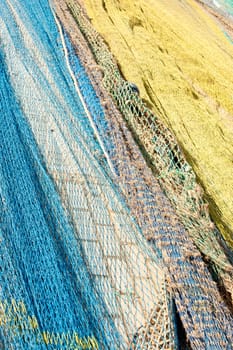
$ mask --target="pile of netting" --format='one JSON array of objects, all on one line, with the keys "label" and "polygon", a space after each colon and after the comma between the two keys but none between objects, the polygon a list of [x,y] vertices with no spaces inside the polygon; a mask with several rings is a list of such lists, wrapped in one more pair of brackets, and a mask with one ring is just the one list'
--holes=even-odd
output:
[{"label": "pile of netting", "polygon": [[78,1],[67,1],[68,8],[76,21],[80,30],[86,39],[95,59],[97,64],[94,68],[101,71],[103,84],[112,97],[118,108],[127,122],[148,163],[152,169],[155,176],[169,199],[173,205],[182,222],[197,246],[208,261],[215,277],[229,294],[231,301],[233,297],[233,270],[232,266],[233,256],[223,240],[220,233],[211,220],[209,215],[208,204],[203,197],[203,191],[200,185],[197,183],[195,174],[187,162],[176,140],[170,131],[147,107],[140,97],[135,86],[124,80],[112,55],[102,38],[95,30],[87,17],[84,10]]},{"label": "pile of netting", "polygon": [[[0,5],[0,109],[0,160],[0,202],[1,210],[0,233],[1,237],[0,254],[1,263],[0,296],[0,347],[4,349],[174,349],[184,348],[205,349],[231,349],[232,339],[232,318],[215,285],[198,251],[193,244],[159,185],[158,180],[154,178],[112,102],[101,87],[98,72],[88,77],[87,71],[93,61],[86,44],[79,32],[73,31],[81,61],[76,55],[69,37],[65,31],[73,28],[72,16],[61,26],[47,0],[23,3],[19,0],[3,0]],[[179,317],[187,333],[182,332]],[[150,237],[150,245],[144,236]],[[105,108],[100,104],[105,99]]]},{"label": "pile of netting", "polygon": [[[148,341],[156,349],[169,349],[177,347],[173,321],[174,313],[170,294],[167,289],[166,274],[160,264],[160,260],[147,244],[116,187],[105,171],[106,165],[96,160],[97,155],[101,156],[102,152],[92,133],[83,106],[74,89],[64,58],[58,30],[50,8],[46,1],[23,4],[18,1],[3,1],[0,6],[1,41],[3,45],[0,58],[1,68],[1,125],[0,129],[1,145],[0,150],[1,168],[0,172],[1,236],[1,267],[3,274],[1,278],[1,344],[4,349],[113,349],[144,348],[143,342]],[[84,90],[90,95],[90,85],[87,80]]]}]

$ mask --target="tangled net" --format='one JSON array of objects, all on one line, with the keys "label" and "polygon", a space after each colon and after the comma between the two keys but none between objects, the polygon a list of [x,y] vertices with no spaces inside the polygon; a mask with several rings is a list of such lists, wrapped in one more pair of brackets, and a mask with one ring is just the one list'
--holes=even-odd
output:
[{"label": "tangled net", "polygon": [[173,205],[182,222],[197,246],[209,262],[214,275],[229,294],[231,301],[233,297],[233,281],[232,254],[228,249],[219,232],[210,218],[207,201],[203,198],[203,191],[201,187],[197,182],[196,177],[194,172],[188,163],[174,136],[170,131],[147,107],[140,97],[134,85],[124,80],[112,55],[102,38],[95,30],[91,24],[81,5],[76,1],[67,1],[67,5],[79,28],[87,41],[90,48],[98,65],[96,69],[101,71],[103,84],[106,89],[110,94],[128,124],[148,163],[151,167],[155,176],[169,199]]}]

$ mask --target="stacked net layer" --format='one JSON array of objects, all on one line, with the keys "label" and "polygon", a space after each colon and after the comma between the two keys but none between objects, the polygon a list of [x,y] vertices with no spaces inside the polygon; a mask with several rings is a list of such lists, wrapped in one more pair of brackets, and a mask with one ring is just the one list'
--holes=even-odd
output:
[{"label": "stacked net layer", "polygon": [[78,1],[67,1],[68,7],[77,23],[79,28],[87,41],[97,63],[96,69],[102,73],[102,80],[105,87],[111,95],[117,106],[127,122],[147,161],[152,168],[153,172],[167,196],[173,205],[184,226],[194,240],[195,244],[209,261],[214,274],[218,277],[220,283],[229,294],[229,298],[232,300],[233,291],[232,287],[233,283],[232,252],[228,249],[219,232],[209,217],[208,204],[203,198],[203,192],[201,187],[197,183],[195,175],[193,171],[187,162],[182,152],[170,130],[148,109],[135,91],[131,84],[123,79],[115,62],[108,48],[99,34],[95,31]]},{"label": "stacked net layer", "polygon": [[[57,2],[56,10],[66,28],[70,33],[78,54],[90,75],[95,88],[105,107],[105,114],[98,107],[98,100],[94,91],[92,97],[84,95],[88,107],[91,112],[99,135],[104,141],[104,146],[111,160],[122,191],[126,194],[126,198],[129,205],[144,233],[153,243],[154,248],[159,251],[170,271],[173,285],[179,310],[187,332],[193,347],[200,348],[208,346],[217,346],[221,343],[220,338],[216,338],[210,321],[209,327],[213,332],[212,341],[209,334],[207,318],[203,313],[202,320],[200,316],[204,301],[204,310],[212,309],[208,303],[206,295],[210,296],[211,302],[213,293],[216,295],[216,290],[198,252],[193,246],[190,240],[185,234],[183,228],[178,222],[177,217],[151,173],[147,168],[145,162],[123,122],[108,96],[101,87],[101,73],[95,70],[94,62],[80,32],[73,30],[74,24],[72,17],[67,13],[66,8],[61,2]],[[79,59],[74,57],[74,52],[68,40],[66,42],[70,63],[76,76],[80,81],[80,89],[85,90],[86,73],[81,71]],[[199,334],[195,331],[199,328]],[[227,342],[225,346],[231,346]],[[207,290],[209,287],[214,290]],[[185,304],[187,308],[184,312]]]},{"label": "stacked net layer", "polygon": [[[8,349],[48,348],[55,349],[143,349],[150,346],[156,349],[177,349],[174,325],[174,312],[167,286],[165,269],[161,266],[161,259],[148,245],[131,215],[118,188],[113,182],[107,171],[108,165],[104,160],[102,150],[94,135],[67,69],[59,32],[52,12],[47,1],[23,4],[18,1],[4,1],[0,7],[1,40],[2,44],[1,104],[1,157],[2,161],[1,176],[2,235],[1,256],[4,275],[1,279],[1,330],[3,345]],[[90,83],[85,86],[85,94],[90,94]]]},{"label": "stacked net layer", "polygon": [[[94,91],[81,65],[76,73],[82,88],[82,94],[89,103],[88,110],[95,109],[91,114],[98,133],[88,118],[83,104],[75,89],[69,73],[63,51],[64,47],[51,10],[46,1],[40,1],[34,4],[23,4],[18,1],[5,1],[1,7],[1,35],[3,56],[2,93],[2,150],[1,155],[4,162],[2,177],[3,247],[5,284],[2,289],[1,318],[2,339],[6,348],[27,349],[33,346],[38,348],[65,349],[99,348],[104,349],[172,349],[177,347],[173,324],[174,314],[166,281],[170,275],[163,266],[170,265],[170,258],[165,265],[166,254],[174,252],[179,260],[179,246],[174,249],[174,242],[167,241],[165,233],[177,231],[184,235],[171,209],[171,216],[163,216],[155,224],[165,244],[153,244],[154,252],[148,246],[121,195],[122,181],[118,186],[114,178],[120,173],[120,153],[116,146],[116,137],[112,140],[107,133],[109,127]],[[187,330],[194,346],[199,349],[214,346],[221,348],[231,348],[231,318],[220,298],[198,254],[199,266],[203,274],[198,274],[199,284],[192,277],[197,268],[187,260],[187,265],[192,267],[188,282],[189,290],[184,293],[176,280],[172,290],[177,300],[188,297],[180,302],[179,313],[186,301],[190,299],[189,308],[196,311],[187,325]],[[19,284],[26,287],[20,296],[12,286],[10,275],[18,275]],[[77,64],[68,37],[61,33],[69,52],[71,64]],[[160,191],[166,210],[171,207],[157,185],[156,192]],[[192,323],[195,317],[201,326],[198,333]],[[173,274],[182,285],[184,276]],[[214,301],[201,291],[207,288]],[[131,181],[127,191],[134,191]],[[180,270],[187,270],[182,261]],[[189,320],[185,309],[183,319]],[[126,137],[131,137],[124,127]],[[146,188],[147,199],[150,189]],[[140,156],[137,148],[135,155]],[[162,203],[157,206],[160,211]],[[113,169],[116,175],[111,175]]]},{"label": "stacked net layer", "polygon": [[[101,88],[101,73],[90,58],[89,50],[80,32],[73,30],[74,24],[64,5],[58,1],[56,10],[74,42],[76,51],[84,64],[92,79],[93,84],[105,107],[105,115],[96,108],[97,96],[91,101],[90,96],[86,97],[88,108],[92,111],[94,120],[99,133],[104,141],[105,149],[107,149],[114,165],[115,171],[120,180],[121,188],[125,192],[128,203],[143,230],[144,234],[152,241],[156,251],[160,250],[171,272],[175,292],[178,288],[180,294],[184,293],[183,297],[178,296],[177,300],[186,329],[193,346],[198,348],[210,346],[211,342],[208,336],[200,331],[199,336],[195,329],[207,328],[206,318],[199,319],[199,314],[207,300],[202,295],[209,295],[212,301],[213,290],[207,290],[209,286],[213,287],[210,276],[201,261],[200,255],[192,245],[189,238],[184,236],[184,232],[177,222],[176,216],[161,191],[151,173],[146,171],[147,167],[132,139],[120,116],[113,106],[109,97]],[[77,77],[81,78],[80,64],[67,40],[70,57],[70,63]],[[216,339],[212,341],[216,347],[220,339]],[[185,313],[184,306],[186,302],[188,306]],[[194,284],[197,290],[192,294]],[[81,80],[81,90],[85,80]],[[192,280],[196,274],[196,282]],[[183,232],[178,235],[177,230]],[[206,278],[206,284],[202,283]],[[224,346],[230,346],[229,342]],[[206,311],[209,308],[205,306]]]},{"label": "stacked net layer", "polygon": [[7,73],[5,63],[1,53],[1,73],[0,77],[1,85],[1,126],[0,131],[1,145],[0,150],[1,164],[0,177],[1,181],[0,192],[1,220],[1,243],[0,247],[1,271],[0,314],[1,349],[48,349],[70,349],[76,348],[81,344],[97,349],[99,344],[107,348],[120,341],[120,337],[109,313],[108,319],[104,301],[95,290],[86,262],[82,255],[82,248],[73,231],[62,208],[61,203],[53,183],[47,173],[31,131],[27,124],[18,104]]},{"label": "stacked net layer", "polygon": [[211,215],[229,246],[232,247],[233,228],[232,224],[233,200],[232,155],[233,151],[232,136],[233,131],[232,126],[233,105],[230,96],[233,86],[232,73],[233,67],[232,63],[233,49],[215,19],[207,13],[205,9],[193,0],[173,0],[171,4],[170,0],[136,0],[132,1],[94,0],[79,1],[84,5],[93,26],[103,37],[116,59],[121,72],[125,78],[137,83],[140,90],[140,97],[169,128],[173,130],[197,176],[199,182],[203,184],[206,198],[208,198]]}]

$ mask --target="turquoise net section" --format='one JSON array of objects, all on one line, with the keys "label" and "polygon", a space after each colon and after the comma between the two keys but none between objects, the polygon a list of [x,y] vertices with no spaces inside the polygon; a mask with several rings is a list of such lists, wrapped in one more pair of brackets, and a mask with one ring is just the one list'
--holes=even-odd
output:
[{"label": "turquoise net section", "polygon": [[22,349],[34,348],[69,349],[112,349],[143,348],[146,341],[156,348],[170,349],[177,346],[173,326],[173,312],[170,294],[167,289],[165,274],[159,258],[147,244],[129,210],[118,187],[112,180],[108,163],[104,156],[104,151],[95,136],[69,74],[54,18],[46,1],[23,4],[17,1],[3,1],[0,6],[1,18],[1,95],[1,140],[1,161],[2,244],[3,275],[1,279],[1,323],[2,341],[5,348]]}]

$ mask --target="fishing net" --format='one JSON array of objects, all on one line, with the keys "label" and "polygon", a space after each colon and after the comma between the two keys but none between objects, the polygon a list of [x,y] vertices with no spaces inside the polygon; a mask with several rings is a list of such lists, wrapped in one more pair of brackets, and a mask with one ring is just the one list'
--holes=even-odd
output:
[{"label": "fishing net", "polygon": [[[93,73],[94,62],[82,36],[77,30],[73,31],[74,23],[60,2],[56,10],[67,30],[69,30],[76,49],[77,57],[66,35],[65,40],[66,49],[69,57],[69,61],[83,95],[88,108],[91,113],[97,134],[103,141],[103,146],[112,165],[119,184],[126,197],[127,202],[144,233],[151,241],[153,247],[157,253],[159,252],[168,271],[174,297],[177,308],[180,313],[189,340],[193,348],[205,348],[209,346],[228,346],[229,342],[222,342],[222,336],[219,332],[219,320],[223,320],[229,314],[225,306],[223,314],[219,314],[219,310],[223,305],[216,288],[202,260],[200,255],[179,223],[175,214],[157,182],[147,168],[144,160],[134,142],[121,117],[114,107],[109,97],[101,87],[100,72]],[[95,89],[92,93],[87,95],[85,86],[87,79],[86,72],[80,64],[79,57],[89,73]],[[224,321],[223,327],[230,339],[231,337],[228,326]],[[100,106],[99,97],[105,106],[105,114]],[[213,299],[218,302],[214,306]]]},{"label": "fishing net", "polygon": [[[110,113],[105,113],[96,92],[101,92],[96,80],[94,90],[85,70],[74,53],[69,38],[54,17],[48,2],[44,0],[23,3],[17,0],[3,0],[0,5],[1,69],[1,141],[0,154],[2,167],[0,171],[1,239],[1,265],[3,273],[1,277],[0,331],[3,348],[10,349],[178,349],[176,314],[172,299],[174,299],[191,344],[195,349],[218,348],[230,348],[232,319],[216,288],[199,254],[192,244],[156,180],[152,176],[131,136],[111,102],[106,96]],[[76,88],[67,65],[67,55],[78,83]],[[147,232],[151,234],[151,247],[143,237]],[[82,51],[83,61],[88,60],[89,51]]]},{"label": "fishing net", "polygon": [[1,124],[0,132],[1,140],[1,168],[0,173],[1,185],[0,194],[1,216],[1,302],[0,306],[1,314],[2,349],[10,349],[47,348],[47,345],[58,345],[58,348],[70,348],[71,343],[76,344],[76,349],[79,342],[84,344],[92,343],[96,346],[98,338],[107,347],[109,343],[116,342],[118,336],[113,323],[105,321],[106,310],[99,302],[99,296],[95,293],[86,262],[82,257],[81,248],[63,211],[56,191],[53,184],[47,174],[32,135],[16,102],[14,93],[11,87],[1,55]]},{"label": "fishing net", "polygon": [[100,35],[95,31],[78,1],[67,1],[67,5],[79,28],[87,41],[96,61],[97,65],[92,68],[101,71],[103,85],[110,94],[129,126],[146,159],[159,183],[174,207],[182,222],[197,246],[209,262],[214,275],[218,278],[219,283],[222,284],[232,300],[233,291],[232,252],[228,249],[219,232],[211,220],[209,215],[208,204],[203,197],[203,191],[200,185],[197,183],[195,174],[187,162],[176,140],[170,131],[147,107],[132,84],[124,80],[120,73],[119,69],[107,46]]},{"label": "fishing net", "polygon": [[[1,335],[3,347],[7,349],[49,348],[54,349],[155,349],[175,349],[177,345],[174,326],[174,312],[170,294],[167,289],[166,274],[159,257],[148,245],[127,207],[120,192],[108,174],[108,164],[104,161],[102,150],[95,138],[66,67],[58,31],[51,10],[46,1],[22,4],[18,1],[3,1],[0,7],[1,40],[4,58],[1,54],[1,173],[1,265],[3,272],[1,279]],[[87,81],[85,87],[86,95],[90,95],[91,84]]]}]

